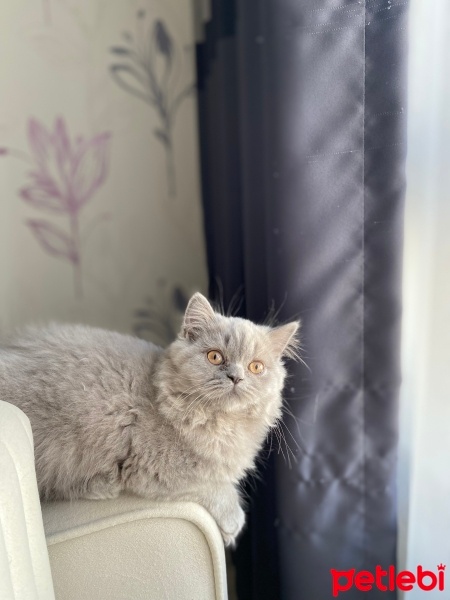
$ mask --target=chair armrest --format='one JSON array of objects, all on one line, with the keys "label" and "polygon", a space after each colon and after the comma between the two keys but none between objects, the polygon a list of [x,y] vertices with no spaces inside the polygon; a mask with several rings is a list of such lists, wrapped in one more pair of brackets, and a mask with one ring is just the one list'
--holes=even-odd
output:
[{"label": "chair armrest", "polygon": [[138,600],[227,600],[225,556],[222,539],[216,523],[204,508],[194,503],[178,502],[155,503],[133,496],[123,495],[116,499],[99,501],[86,500],[46,503],[42,509],[56,596],[58,600]]},{"label": "chair armrest", "polygon": [[0,400],[0,600],[55,600],[45,538],[35,472],[33,442],[29,420],[22,411],[13,405]]}]

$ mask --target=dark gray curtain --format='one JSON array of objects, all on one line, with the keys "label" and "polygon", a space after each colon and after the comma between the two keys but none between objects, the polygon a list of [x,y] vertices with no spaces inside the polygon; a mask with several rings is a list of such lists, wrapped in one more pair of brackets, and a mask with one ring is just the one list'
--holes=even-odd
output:
[{"label": "dark gray curtain", "polygon": [[[212,19],[206,26],[205,42],[198,46],[199,107],[205,224],[212,297],[222,296],[226,307],[235,296],[243,299],[238,313],[256,321],[264,320],[273,302],[282,322],[299,315],[303,322],[304,364],[290,365],[291,376],[286,391],[286,435],[294,457],[283,447],[284,456],[276,450],[267,458],[261,481],[248,486],[252,499],[248,527],[236,551],[239,600],[325,600],[332,597],[330,569],[368,569],[395,564],[396,534],[395,487],[399,369],[400,292],[405,143],[405,74],[407,2],[401,0],[331,1],[319,0],[212,0]],[[354,589],[346,592],[345,598],[394,598],[396,593],[373,590],[369,595]]]}]

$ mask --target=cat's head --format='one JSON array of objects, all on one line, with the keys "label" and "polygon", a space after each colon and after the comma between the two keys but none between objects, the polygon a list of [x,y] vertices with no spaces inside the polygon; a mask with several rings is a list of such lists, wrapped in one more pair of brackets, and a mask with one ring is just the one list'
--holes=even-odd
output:
[{"label": "cat's head", "polygon": [[298,349],[298,338],[299,322],[295,321],[275,328],[256,324],[246,319],[224,316],[214,311],[207,299],[199,293],[195,293],[188,304],[178,339],[169,348],[167,354],[169,368],[165,374],[172,379],[168,384],[174,404],[173,408],[180,411],[180,415],[194,412],[198,408],[209,413],[257,410],[263,412],[267,409],[274,419],[280,417],[281,393],[286,373],[283,363],[283,357],[295,357]]}]

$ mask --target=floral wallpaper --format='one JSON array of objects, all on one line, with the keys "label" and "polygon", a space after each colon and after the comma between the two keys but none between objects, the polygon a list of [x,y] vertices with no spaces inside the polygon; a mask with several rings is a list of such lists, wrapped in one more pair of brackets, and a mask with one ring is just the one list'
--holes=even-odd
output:
[{"label": "floral wallpaper", "polygon": [[163,344],[175,336],[188,295],[195,289],[206,289],[206,271],[200,196],[195,81],[195,46],[191,3],[172,0],[3,0],[0,33],[3,45],[2,92],[0,104],[0,331],[25,323],[50,320],[80,322],[131,332]]},{"label": "floral wallpaper", "polygon": [[28,139],[31,155],[6,148],[1,149],[1,154],[19,157],[34,168],[28,172],[28,184],[19,190],[20,197],[31,206],[42,212],[51,212],[65,217],[69,225],[69,234],[47,219],[38,218],[27,219],[26,223],[44,251],[51,255],[67,260],[72,264],[74,275],[74,290],[76,295],[82,297],[82,245],[100,221],[108,217],[107,213],[94,216],[86,227],[86,231],[81,232],[79,215],[84,206],[91,200],[96,191],[103,183],[108,173],[108,147],[111,133],[101,133],[86,141],[81,135],[70,141],[66,124],[62,118],[56,119],[53,131],[47,130],[38,120],[31,118],[28,125]]},{"label": "floral wallpaper", "polygon": [[134,36],[128,31],[123,32],[122,44],[111,48],[111,52],[115,54],[118,62],[112,64],[110,68],[112,77],[122,89],[145,102],[154,109],[159,119],[159,125],[153,132],[155,136],[162,144],[166,153],[168,191],[170,196],[176,196],[176,176],[173,146],[173,132],[176,114],[183,100],[194,91],[194,85],[188,85],[180,88],[177,78],[173,76],[174,71],[173,67],[181,51],[163,21],[158,19],[148,25],[146,21],[146,11],[141,9],[137,13],[136,32]]}]

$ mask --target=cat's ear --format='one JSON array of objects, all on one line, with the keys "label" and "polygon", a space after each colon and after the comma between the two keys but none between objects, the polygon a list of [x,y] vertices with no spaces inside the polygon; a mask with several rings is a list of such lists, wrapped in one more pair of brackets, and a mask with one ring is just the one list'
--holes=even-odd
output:
[{"label": "cat's ear", "polygon": [[201,332],[215,317],[214,310],[208,301],[201,293],[197,292],[191,298],[186,309],[182,325],[181,336],[192,340],[196,339]]},{"label": "cat's ear", "polygon": [[298,358],[299,344],[299,339],[298,335],[300,328],[300,321],[294,321],[289,323],[272,329],[269,333],[270,342],[273,350],[279,355],[295,359]]}]

